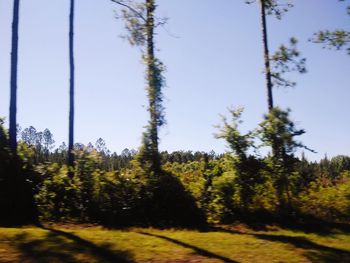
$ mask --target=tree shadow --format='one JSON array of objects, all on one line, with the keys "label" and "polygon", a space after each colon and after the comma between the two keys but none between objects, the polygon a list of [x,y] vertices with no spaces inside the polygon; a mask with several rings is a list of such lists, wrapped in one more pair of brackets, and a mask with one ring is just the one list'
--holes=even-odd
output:
[{"label": "tree shadow", "polygon": [[275,225],[277,225],[280,227],[285,229],[302,231],[306,233],[314,233],[320,235],[327,236],[336,234],[340,232],[349,233],[350,233],[350,224],[344,223],[329,222],[314,218],[310,216],[306,216],[304,215],[303,217],[299,217],[299,220],[292,220],[284,222],[279,222]]},{"label": "tree shadow", "polygon": [[14,241],[16,242],[17,248],[21,253],[22,257],[22,261],[28,261],[48,263],[55,262],[90,262],[92,257],[97,262],[111,262],[130,263],[134,262],[129,252],[111,249],[109,244],[97,245],[74,234],[58,230],[47,228],[43,229],[50,231],[43,237],[41,237],[34,240],[26,234],[21,234],[16,236]]},{"label": "tree shadow", "polygon": [[187,248],[191,249],[197,254],[204,257],[218,259],[228,263],[238,263],[238,262],[223,256],[221,256],[201,248],[195,246],[175,239],[160,235],[148,233],[146,232],[136,232],[143,235],[145,235],[150,236],[158,238],[163,239],[165,240],[181,246]]},{"label": "tree shadow", "polygon": [[312,251],[305,253],[305,255],[311,262],[320,263],[335,263],[333,262],[340,263],[346,263],[350,262],[350,258],[342,255],[335,255],[334,253],[330,253],[326,251],[321,252],[317,251]]},{"label": "tree shadow", "polygon": [[219,232],[224,232],[232,234],[243,234],[253,236],[259,239],[286,244],[292,245],[296,248],[300,248],[306,251],[302,254],[306,257],[312,262],[323,262],[327,263],[340,262],[350,262],[350,251],[318,244],[312,241],[305,237],[299,236],[273,235],[269,234],[251,233],[244,233],[234,230],[227,229],[219,227],[216,227],[212,230]]},{"label": "tree shadow", "polygon": [[241,222],[249,228],[255,231],[268,231],[272,226],[288,230],[301,231],[307,233],[313,233],[318,235],[327,236],[331,236],[335,234],[339,234],[341,232],[346,234],[350,234],[350,223],[331,222],[316,218],[310,215],[300,214],[294,215],[295,216],[285,217],[273,217],[272,215],[268,216],[265,215],[261,216],[261,214],[252,215],[248,218],[243,218],[242,220],[238,220],[238,222]]},{"label": "tree shadow", "polygon": [[307,258],[313,262],[350,262],[350,251],[345,250],[337,248],[330,247],[318,244],[304,237],[295,237],[280,235],[256,234],[252,234],[257,238],[275,242],[278,242],[292,245],[297,248],[301,248],[307,250],[304,254]]}]

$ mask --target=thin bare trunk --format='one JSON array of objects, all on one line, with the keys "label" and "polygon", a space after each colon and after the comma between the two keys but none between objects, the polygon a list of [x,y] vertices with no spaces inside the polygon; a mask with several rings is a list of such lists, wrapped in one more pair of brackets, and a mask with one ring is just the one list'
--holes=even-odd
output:
[{"label": "thin bare trunk", "polygon": [[16,117],[17,111],[17,76],[18,54],[18,36],[19,14],[19,10],[20,0],[14,0],[13,12],[12,33],[12,40],[11,63],[11,69],[10,92],[10,107],[9,130],[9,139],[10,147],[15,157],[17,153],[17,115]]},{"label": "thin bare trunk", "polygon": [[68,154],[68,164],[69,166],[73,166],[74,162],[73,145],[74,147],[74,0],[71,0],[70,8],[69,25],[69,53],[70,75],[70,79],[69,102],[69,133]]},{"label": "thin bare trunk", "polygon": [[271,72],[269,54],[268,43],[267,30],[266,19],[265,0],[260,0],[261,10],[261,22],[263,39],[264,53],[265,69],[265,73],[267,89],[267,98],[269,112],[274,106],[273,101],[272,87]]}]

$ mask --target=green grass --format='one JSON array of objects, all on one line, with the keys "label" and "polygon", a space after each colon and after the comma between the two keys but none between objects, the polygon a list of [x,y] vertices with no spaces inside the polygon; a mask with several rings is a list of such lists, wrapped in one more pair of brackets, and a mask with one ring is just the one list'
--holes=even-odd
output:
[{"label": "green grass", "polygon": [[239,225],[234,227],[218,228],[205,232],[185,230],[162,230],[146,228],[136,228],[125,230],[110,230],[100,227],[66,226],[47,228],[28,227],[18,228],[0,228],[0,262],[121,262],[234,262],[350,262],[350,233],[336,230],[325,233],[305,232],[298,230],[281,229],[276,227],[257,231]]}]

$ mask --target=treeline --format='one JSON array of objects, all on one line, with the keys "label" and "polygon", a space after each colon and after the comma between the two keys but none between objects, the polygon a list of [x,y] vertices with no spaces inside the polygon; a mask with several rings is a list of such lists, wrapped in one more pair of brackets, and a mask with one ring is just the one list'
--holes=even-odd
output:
[{"label": "treeline", "polygon": [[[28,129],[34,135],[35,128],[31,127],[22,131],[18,149],[21,167],[20,175],[25,178],[26,197],[33,196],[33,202],[38,218],[43,221],[69,222],[91,222],[111,226],[140,225],[165,226],[187,226],[196,227],[211,223],[229,223],[239,220],[252,220],[270,222],[278,220],[298,220],[310,218],[332,222],[347,222],[350,218],[350,156],[337,156],[330,159],[326,157],[318,162],[310,162],[304,156],[300,159],[293,156],[288,161],[291,165],[289,173],[278,174],[272,156],[260,157],[254,154],[247,154],[246,158],[240,159],[237,154],[230,153],[218,155],[213,152],[207,153],[201,152],[181,151],[171,153],[161,152],[163,174],[150,176],[145,173],[138,162],[138,151],[124,149],[120,155],[110,153],[102,139],[98,140],[94,147],[91,143],[87,145],[77,144],[74,151],[76,158],[73,178],[69,174],[69,169],[65,162],[68,149],[61,146],[55,149],[44,142],[53,142],[53,135],[46,130],[46,134],[51,134],[50,139],[32,140],[36,136],[28,136]],[[6,145],[7,131],[2,127],[2,140],[1,165],[11,159],[11,153]],[[12,193],[2,192],[0,203],[5,204],[20,193],[17,183]],[[5,182],[7,174],[2,170],[0,179]],[[39,138],[42,133],[35,131]]]},{"label": "treeline", "polygon": [[[67,145],[63,142],[56,148],[54,137],[50,130],[38,131],[35,127],[31,126],[22,130],[22,129],[19,125],[17,129],[20,147],[30,153],[31,158],[30,159],[31,165],[43,164],[49,162],[54,162],[60,165],[66,164],[68,157],[68,150]],[[82,143],[74,143],[74,151],[86,151],[90,152],[97,151],[102,160],[100,168],[107,171],[119,170],[123,168],[131,168],[130,162],[133,160],[137,153],[135,149],[124,148],[120,153],[112,152],[108,149],[105,141],[101,138],[98,138],[94,144],[90,142],[85,145]],[[208,153],[201,151],[175,151],[170,153],[167,151],[162,151],[159,153],[161,162],[163,164],[170,162],[184,163],[203,160],[205,158],[212,160],[220,158],[223,154],[216,154],[213,150]]]}]

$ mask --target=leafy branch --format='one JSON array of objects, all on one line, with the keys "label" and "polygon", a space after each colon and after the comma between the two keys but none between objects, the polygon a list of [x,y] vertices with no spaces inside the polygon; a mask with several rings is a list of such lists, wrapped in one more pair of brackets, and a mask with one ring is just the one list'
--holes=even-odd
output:
[{"label": "leafy branch", "polygon": [[273,82],[273,86],[280,87],[295,87],[296,83],[285,78],[284,75],[286,73],[293,72],[297,72],[302,74],[307,72],[306,65],[306,58],[300,58],[300,53],[297,49],[297,39],[291,37],[290,42],[290,46],[282,45],[279,48],[270,58],[272,68],[271,73],[272,78]]}]

